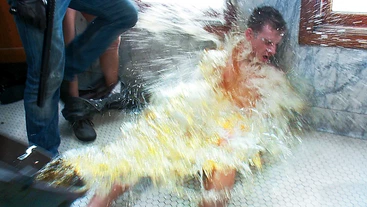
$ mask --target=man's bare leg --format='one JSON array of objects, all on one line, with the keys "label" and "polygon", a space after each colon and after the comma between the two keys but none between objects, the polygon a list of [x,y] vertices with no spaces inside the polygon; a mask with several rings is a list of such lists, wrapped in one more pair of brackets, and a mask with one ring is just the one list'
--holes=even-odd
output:
[{"label": "man's bare leg", "polygon": [[[100,64],[101,69],[105,79],[106,85],[108,87],[112,86],[116,84],[118,80],[119,59],[119,48],[121,39],[119,36],[106,50],[99,58]],[[95,17],[91,15],[84,13],[82,13],[84,17],[89,23],[93,21]]]},{"label": "man's bare leg", "polygon": [[119,65],[119,55],[120,37],[118,37],[110,46],[100,57],[100,63],[101,69],[103,73],[107,87],[110,87],[114,85],[118,82],[119,74],[118,75]]},{"label": "man's bare leg", "polygon": [[220,193],[227,190],[228,191],[232,189],[235,182],[236,173],[236,169],[229,169],[222,171],[221,171],[214,169],[211,175],[210,176],[205,178],[204,181],[204,189],[208,191],[213,190],[219,193],[217,194],[222,196],[223,197],[213,200],[209,200],[203,199],[200,205],[200,207],[223,207],[227,206],[228,200],[228,199],[225,195],[221,195]]},{"label": "man's bare leg", "polygon": [[[75,28],[76,10],[69,8],[68,8],[63,21],[63,30],[65,45],[67,45],[75,38],[76,34]],[[76,75],[73,81],[70,81],[69,86],[68,92],[70,96],[75,97],[79,97],[78,84],[78,80]]]}]

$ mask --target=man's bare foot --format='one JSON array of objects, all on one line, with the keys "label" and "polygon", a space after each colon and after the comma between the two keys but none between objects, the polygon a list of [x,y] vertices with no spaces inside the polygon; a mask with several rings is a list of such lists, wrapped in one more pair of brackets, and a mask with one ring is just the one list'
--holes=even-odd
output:
[{"label": "man's bare foot", "polygon": [[110,192],[105,196],[104,197],[96,194],[93,196],[88,205],[88,207],[108,207],[121,195],[128,190],[129,186],[125,185],[122,185],[114,184]]},{"label": "man's bare foot", "polygon": [[199,205],[199,207],[226,207],[228,204],[228,199],[220,200],[213,201],[205,200],[203,199]]},{"label": "man's bare foot", "polygon": [[224,191],[229,191],[233,188],[234,182],[235,184],[236,170],[234,169],[228,169],[224,171],[221,171],[214,169],[209,177],[206,177],[204,181],[204,186],[205,190],[209,191],[212,190],[217,192],[219,197],[215,199],[208,200],[204,198],[201,202],[199,206],[202,207],[223,207],[227,206],[229,199],[229,195]]},{"label": "man's bare foot", "polygon": [[214,169],[212,172],[212,174],[204,180],[204,188],[207,190],[218,190],[231,189],[235,183],[236,171],[235,169],[229,169],[222,171],[221,171]]}]

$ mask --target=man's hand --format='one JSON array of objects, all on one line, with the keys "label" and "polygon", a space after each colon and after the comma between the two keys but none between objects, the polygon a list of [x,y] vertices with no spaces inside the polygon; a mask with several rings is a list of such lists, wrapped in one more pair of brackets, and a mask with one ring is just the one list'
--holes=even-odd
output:
[{"label": "man's hand", "polygon": [[17,15],[25,22],[38,28],[43,31],[46,27],[46,1],[42,0],[16,0],[16,8],[11,8],[11,13],[13,13]]}]

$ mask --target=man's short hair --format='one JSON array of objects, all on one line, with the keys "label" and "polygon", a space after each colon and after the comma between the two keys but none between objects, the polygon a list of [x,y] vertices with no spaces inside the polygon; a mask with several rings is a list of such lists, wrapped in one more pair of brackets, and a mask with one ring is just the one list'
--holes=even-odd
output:
[{"label": "man's short hair", "polygon": [[281,14],[278,10],[270,6],[262,6],[264,7],[259,7],[255,8],[248,20],[247,25],[248,28],[250,28],[256,32],[260,32],[265,25],[267,24],[272,27],[272,28],[281,32],[285,32],[286,28],[286,23]]}]

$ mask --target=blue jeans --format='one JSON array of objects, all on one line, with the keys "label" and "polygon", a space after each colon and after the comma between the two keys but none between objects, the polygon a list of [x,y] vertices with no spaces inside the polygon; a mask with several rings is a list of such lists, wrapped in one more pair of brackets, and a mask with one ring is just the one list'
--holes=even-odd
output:
[{"label": "blue jeans", "polygon": [[[46,82],[46,94],[45,103],[43,109],[37,106],[38,87],[39,85],[44,33],[36,28],[23,22],[18,16],[14,16],[17,26],[26,54],[28,67],[26,85],[24,96],[24,102],[27,133],[28,139],[30,144],[34,144],[43,148],[56,155],[60,144],[59,119],[59,110],[60,86],[63,79],[72,80],[75,75],[84,71],[100,56],[119,35],[134,26],[137,21],[137,9],[134,3],[130,0],[56,0],[55,12],[52,39],[48,78]],[[65,50],[63,35],[62,22],[68,6],[74,9],[97,16],[97,17],[87,28],[85,32],[75,38]],[[9,0],[9,5],[15,5],[15,0]]]}]

